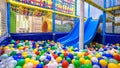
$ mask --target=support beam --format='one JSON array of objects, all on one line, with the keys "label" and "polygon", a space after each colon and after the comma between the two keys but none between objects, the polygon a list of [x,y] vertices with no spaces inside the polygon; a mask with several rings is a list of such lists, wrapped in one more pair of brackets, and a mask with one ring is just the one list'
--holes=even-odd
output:
[{"label": "support beam", "polygon": [[84,47],[84,0],[80,0],[80,18],[79,31],[79,50],[83,49]]},{"label": "support beam", "polygon": [[[87,3],[103,11],[106,11],[104,8],[95,3],[91,0],[85,0]],[[115,16],[113,14],[107,11],[106,13],[111,16]]]},{"label": "support beam", "polygon": [[90,8],[90,4],[88,4],[88,19],[90,16],[90,12],[91,14]]},{"label": "support beam", "polygon": [[[106,35],[105,37],[106,29],[106,13],[107,12],[103,11],[103,18],[102,31],[102,37],[103,35],[102,42],[103,46],[105,43]],[[106,8],[106,0],[104,0],[104,8]]]},{"label": "support beam", "polygon": [[120,6],[113,6],[115,7],[108,8],[107,7],[106,12],[118,10],[120,10]]},{"label": "support beam", "polygon": [[[112,33],[115,33],[114,29],[116,28],[113,26],[115,26],[115,22],[114,22],[112,22]],[[113,20],[115,21],[115,17],[113,17]]]}]

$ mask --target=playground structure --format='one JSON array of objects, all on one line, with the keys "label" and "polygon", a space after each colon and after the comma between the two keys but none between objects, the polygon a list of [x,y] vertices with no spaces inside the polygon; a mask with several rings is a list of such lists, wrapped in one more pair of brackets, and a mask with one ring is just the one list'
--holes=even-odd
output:
[{"label": "playground structure", "polygon": [[[8,11],[7,12],[8,18],[7,19],[8,27],[6,27],[11,29],[8,29],[8,34],[4,36],[6,36],[10,35],[11,32],[13,34],[18,33],[16,34],[23,33],[43,33],[51,33],[49,34],[53,37],[49,37],[52,39],[50,40],[55,40],[55,35],[57,35],[56,26],[56,20],[69,20],[73,22],[73,21],[77,23],[79,18],[79,16],[77,16],[77,1],[75,0],[60,0],[56,1],[46,0],[29,0],[31,1],[25,0],[8,0],[7,3],[7,7]],[[119,15],[119,1],[115,0],[116,1],[108,0],[104,0],[99,3],[99,1],[97,0],[85,0],[85,2],[89,4],[88,7],[88,20],[90,16],[90,5],[91,5],[103,11],[103,14],[101,18],[102,18],[99,23],[102,22],[102,32],[101,36],[103,37],[102,40],[102,41],[103,44],[108,43],[110,42],[104,42],[107,40],[105,39],[106,33],[106,22],[112,22],[113,26],[112,25],[112,30],[113,34],[114,32],[115,25],[119,25],[119,23],[115,23],[115,17],[118,17]],[[83,48],[84,42],[83,44],[83,40],[80,40],[80,38],[83,39],[84,32],[82,31],[84,31],[83,27],[84,29],[83,21],[84,23],[84,13],[83,8],[81,8],[80,15],[80,30],[79,30],[80,34],[77,38],[77,39],[79,38],[81,45],[78,47],[83,46],[79,49]],[[92,39],[88,44],[92,41],[97,31],[98,27],[98,24],[97,27],[95,31],[95,34],[93,34]],[[74,29],[72,24],[70,28],[68,31],[70,31],[72,27],[74,31]],[[83,2],[79,2],[82,3],[80,6],[84,6]],[[10,15],[11,17],[10,19],[9,17]],[[43,40],[47,40],[49,39],[45,39]],[[79,29],[79,26],[78,27],[77,29]],[[63,33],[64,34],[60,36],[62,36],[65,34]],[[2,32],[1,29],[0,32]]]},{"label": "playground structure", "polygon": [[[0,0],[0,54],[0,68],[119,68],[120,66],[120,34],[115,34],[116,26],[120,25],[119,21],[120,9],[119,11],[120,5],[120,1],[118,0],[6,0]],[[92,7],[100,9],[102,13],[98,12],[96,16],[96,18],[94,18],[92,14],[95,14],[96,11],[91,9],[94,8]],[[112,24],[111,31],[111,33],[107,33],[108,24]],[[85,2],[87,3],[88,9],[87,7],[88,14],[89,15],[85,16],[86,13],[84,9],[84,5],[86,8]],[[78,9],[80,9],[80,14],[80,15],[76,14],[79,12]],[[80,8],[79,8],[78,4],[79,2],[77,1],[80,1]],[[97,35],[97,33],[99,29],[99,33]]]}]

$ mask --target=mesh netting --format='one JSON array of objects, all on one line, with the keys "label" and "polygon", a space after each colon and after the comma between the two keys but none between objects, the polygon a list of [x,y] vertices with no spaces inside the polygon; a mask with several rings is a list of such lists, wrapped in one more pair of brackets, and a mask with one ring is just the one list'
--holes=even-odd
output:
[{"label": "mesh netting", "polygon": [[6,6],[7,8],[6,0],[0,0],[0,40],[1,42],[4,37],[5,35],[6,37],[7,31],[7,13]]}]

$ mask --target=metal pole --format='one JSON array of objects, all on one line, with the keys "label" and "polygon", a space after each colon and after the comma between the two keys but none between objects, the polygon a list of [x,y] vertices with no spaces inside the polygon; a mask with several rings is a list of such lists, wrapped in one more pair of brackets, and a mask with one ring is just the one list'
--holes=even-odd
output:
[{"label": "metal pole", "polygon": [[80,0],[80,18],[79,31],[79,50],[82,49],[83,49],[84,43],[84,0]]},{"label": "metal pole", "polygon": [[[112,33],[114,33],[114,32],[115,26],[114,28],[115,24],[114,26],[115,22],[112,22]],[[115,21],[115,17],[113,17],[113,21]]]},{"label": "metal pole", "polygon": [[[103,21],[102,28],[102,32],[103,38],[102,39],[102,43],[105,44],[105,39],[106,39],[105,35],[106,31],[106,13],[107,12],[103,11]],[[104,0],[104,8],[106,8],[106,0]]]},{"label": "metal pole", "polygon": [[88,4],[88,19],[90,16],[90,4]]}]

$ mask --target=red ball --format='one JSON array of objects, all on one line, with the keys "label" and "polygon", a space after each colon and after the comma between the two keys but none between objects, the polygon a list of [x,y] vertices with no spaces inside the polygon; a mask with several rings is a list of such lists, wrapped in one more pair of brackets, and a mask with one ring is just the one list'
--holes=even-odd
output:
[{"label": "red ball", "polygon": [[120,56],[118,55],[114,55],[114,59],[115,59],[120,62]]},{"label": "red ball", "polygon": [[39,55],[41,53],[37,51],[37,52],[34,53],[37,55]]},{"label": "red ball", "polygon": [[69,55],[68,54],[66,51],[64,54],[65,57]]},{"label": "red ball", "polygon": [[84,55],[84,56],[88,56],[89,54],[87,51]]},{"label": "red ball", "polygon": [[68,68],[69,64],[68,61],[64,60],[62,63],[62,67],[64,68]]},{"label": "red ball", "polygon": [[59,56],[57,54],[53,54],[54,59],[55,59]]},{"label": "red ball", "polygon": [[20,43],[20,40],[17,40],[16,42],[17,44]]},{"label": "red ball", "polygon": [[48,66],[44,66],[44,68],[48,68]]}]

